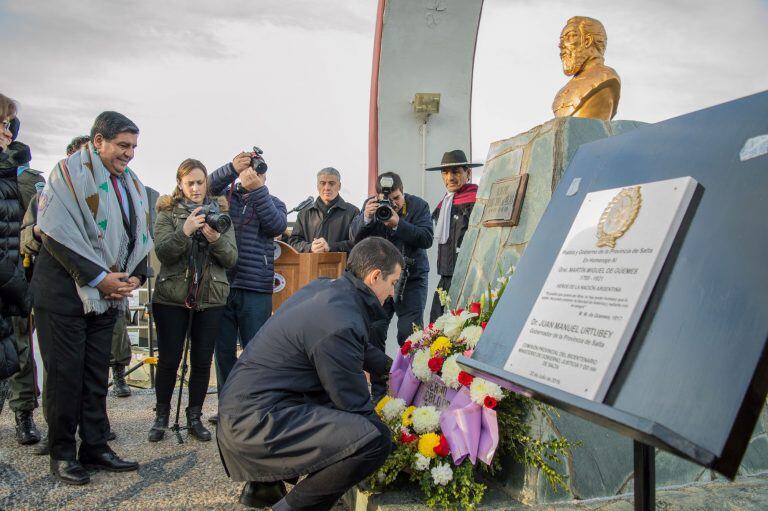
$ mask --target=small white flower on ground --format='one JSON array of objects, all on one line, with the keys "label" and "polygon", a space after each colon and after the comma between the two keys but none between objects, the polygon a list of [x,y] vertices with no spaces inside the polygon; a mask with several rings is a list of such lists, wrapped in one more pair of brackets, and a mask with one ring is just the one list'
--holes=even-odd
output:
[{"label": "small white flower on ground", "polygon": [[443,364],[441,377],[446,385],[450,388],[457,389],[461,387],[461,385],[458,380],[458,375],[461,370],[456,361],[459,354],[454,354],[447,358]]},{"label": "small white flower on ground", "polygon": [[415,377],[423,382],[427,382],[431,380],[433,374],[428,365],[429,360],[431,357],[430,350],[428,348],[417,351],[413,357],[412,370]]},{"label": "small white flower on ground", "polygon": [[483,332],[482,327],[477,325],[470,325],[463,330],[459,336],[459,340],[463,340],[466,345],[471,349],[475,348]]},{"label": "small white flower on ground", "polygon": [[415,453],[415,459],[414,468],[419,471],[423,471],[429,469],[430,463],[431,460],[419,453]]},{"label": "small white flower on ground", "polygon": [[470,387],[470,396],[472,401],[483,406],[486,396],[490,396],[499,401],[503,398],[503,394],[501,388],[496,384],[478,377],[475,377]]},{"label": "small white flower on ground", "polygon": [[433,480],[436,485],[446,485],[452,480],[453,472],[448,463],[439,463],[438,465],[431,469],[431,473]]},{"label": "small white flower on ground", "polygon": [[386,421],[393,421],[400,418],[400,417],[406,408],[406,404],[404,400],[399,398],[395,398],[397,399],[392,399],[386,403],[382,410],[383,415]]},{"label": "small white flower on ground", "polygon": [[423,406],[415,409],[412,414],[413,428],[419,435],[436,431],[439,425],[440,414],[434,406]]}]

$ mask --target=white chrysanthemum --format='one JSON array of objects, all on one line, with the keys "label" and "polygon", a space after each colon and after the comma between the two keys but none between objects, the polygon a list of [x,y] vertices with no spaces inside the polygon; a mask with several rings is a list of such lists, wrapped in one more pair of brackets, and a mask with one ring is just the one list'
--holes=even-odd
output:
[{"label": "white chrysanthemum", "polygon": [[452,481],[453,475],[453,471],[448,463],[438,463],[435,467],[431,469],[431,473],[433,480],[436,485],[445,485]]},{"label": "white chrysanthemum", "polygon": [[412,414],[413,428],[419,435],[427,433],[434,432],[438,429],[439,424],[440,414],[434,406],[426,406],[424,407],[420,407],[415,409]]},{"label": "white chrysanthemum", "polygon": [[427,382],[431,380],[433,374],[428,365],[428,363],[431,357],[430,350],[428,348],[417,351],[413,356],[412,371],[416,378],[423,382]]},{"label": "white chrysanthemum", "polygon": [[474,349],[476,346],[483,332],[482,326],[471,325],[464,328],[458,338],[461,340],[463,339],[465,343],[469,348]]},{"label": "white chrysanthemum", "polygon": [[406,341],[411,341],[413,345],[416,345],[421,342],[422,338],[423,338],[424,334],[423,330],[418,330],[407,337]]},{"label": "white chrysanthemum", "polygon": [[399,398],[388,400],[388,402],[383,406],[382,413],[386,421],[393,421],[399,419],[402,414],[406,408],[406,404],[404,400]]},{"label": "white chrysanthemum", "polygon": [[473,401],[478,404],[483,405],[486,396],[490,396],[499,401],[503,398],[503,394],[501,388],[497,385],[484,379],[477,377],[475,377],[470,387],[470,396]]},{"label": "white chrysanthemum", "polygon": [[441,377],[446,386],[453,389],[459,389],[461,385],[458,380],[458,376],[461,370],[456,361],[458,354],[454,354],[447,358],[444,362],[442,369]]},{"label": "white chrysanthemum", "polygon": [[433,326],[433,330],[436,330],[443,331],[446,320],[453,315],[449,312],[440,316],[434,321]]},{"label": "white chrysanthemum", "polygon": [[479,315],[465,310],[458,315],[451,315],[446,318],[442,329],[446,336],[450,337],[451,339],[455,339],[459,334],[466,321]]},{"label": "white chrysanthemum", "polygon": [[415,453],[415,459],[414,468],[419,471],[423,471],[429,469],[431,460],[419,453]]}]

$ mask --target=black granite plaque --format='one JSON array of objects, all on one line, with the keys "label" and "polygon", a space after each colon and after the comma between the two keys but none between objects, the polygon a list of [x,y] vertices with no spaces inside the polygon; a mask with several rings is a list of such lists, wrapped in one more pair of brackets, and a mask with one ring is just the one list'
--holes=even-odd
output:
[{"label": "black granite plaque", "polygon": [[[501,383],[508,381],[531,391],[535,397],[645,443],[661,448],[713,469],[732,479],[735,475],[768,391],[768,172],[768,155],[744,148],[768,133],[768,91],[635,130],[626,134],[582,145],[571,161],[471,360],[459,359],[471,371]],[[603,403],[593,402],[502,370],[542,287],[586,193],[690,175],[699,183],[676,238]]]}]

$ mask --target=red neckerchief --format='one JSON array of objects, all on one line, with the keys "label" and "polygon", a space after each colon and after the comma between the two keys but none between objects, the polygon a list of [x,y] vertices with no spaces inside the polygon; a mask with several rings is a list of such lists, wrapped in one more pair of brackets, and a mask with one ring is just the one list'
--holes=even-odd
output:
[{"label": "red neckerchief", "polygon": [[[453,198],[452,205],[461,205],[476,202],[476,196],[478,188],[478,184],[466,183],[460,190],[456,192]],[[442,206],[442,201],[438,204],[437,209],[440,209]]]}]

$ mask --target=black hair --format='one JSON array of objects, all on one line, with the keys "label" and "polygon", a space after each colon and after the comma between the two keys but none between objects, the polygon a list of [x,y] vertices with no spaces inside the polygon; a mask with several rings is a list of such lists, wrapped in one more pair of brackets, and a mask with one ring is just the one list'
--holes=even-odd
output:
[{"label": "black hair", "polygon": [[385,279],[394,273],[398,264],[402,269],[405,265],[403,257],[397,247],[389,241],[380,237],[368,237],[355,245],[351,250],[347,264],[347,269],[351,271],[357,278],[362,279],[372,271],[376,269],[380,269]]},{"label": "black hair", "polygon": [[382,193],[382,188],[380,182],[382,177],[390,177],[393,181],[392,190],[398,190],[404,192],[402,180],[398,174],[393,172],[386,172],[379,175],[376,181],[375,186],[377,193]]},{"label": "black hair", "polygon": [[93,140],[97,134],[101,134],[107,141],[112,140],[120,134],[126,132],[134,134],[139,134],[139,129],[135,123],[122,114],[112,111],[107,111],[100,113],[94,122],[90,135]]}]

